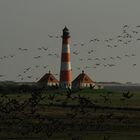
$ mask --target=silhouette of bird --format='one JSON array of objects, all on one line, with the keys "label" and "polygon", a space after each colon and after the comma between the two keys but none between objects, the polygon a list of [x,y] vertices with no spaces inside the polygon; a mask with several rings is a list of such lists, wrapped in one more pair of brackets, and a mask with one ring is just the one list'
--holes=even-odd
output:
[{"label": "silhouette of bird", "polygon": [[112,46],[111,45],[107,45],[107,47],[112,48]]},{"label": "silhouette of bird", "polygon": [[34,57],[34,59],[42,58],[40,57],[42,56],[38,56]]},{"label": "silhouette of bird", "polygon": [[107,65],[105,64],[102,65],[105,67],[107,67]]},{"label": "silhouette of bird", "polygon": [[121,57],[120,56],[116,56],[116,58],[121,59]]},{"label": "silhouette of bird", "polygon": [[79,44],[82,46],[84,46],[84,43]]},{"label": "silhouette of bird", "polygon": [[108,64],[109,67],[117,66],[115,64]]},{"label": "silhouette of bird", "polygon": [[78,60],[83,61],[83,59],[81,58]]},{"label": "silhouette of bird", "polygon": [[134,96],[131,92],[131,95],[129,90],[128,92],[124,93],[126,92],[123,92],[123,97],[127,98],[128,99],[129,99]]},{"label": "silhouette of bird", "polygon": [[11,58],[15,57],[13,56],[15,55],[10,55]]},{"label": "silhouette of bird", "polygon": [[106,58],[101,58],[104,60],[106,60]]},{"label": "silhouette of bird", "polygon": [[82,67],[77,67],[78,70],[82,69],[80,68]]},{"label": "silhouette of bird", "polygon": [[138,32],[133,30],[132,32],[135,34],[138,34]]},{"label": "silhouette of bird", "polygon": [[28,49],[24,48],[18,48],[18,50],[25,51],[29,50]]},{"label": "silhouette of bird", "polygon": [[73,54],[78,55],[79,54],[77,50],[73,52]]},{"label": "silhouette of bird", "polygon": [[0,77],[4,77],[4,75],[0,75]]},{"label": "silhouette of bird", "polygon": [[50,53],[49,52],[48,56],[52,56],[54,54]]},{"label": "silhouette of bird", "polygon": [[136,56],[136,54],[132,54],[131,56]]},{"label": "silhouette of bird", "polygon": [[122,42],[124,40],[119,39],[118,42]]},{"label": "silhouette of bird", "polygon": [[99,58],[95,58],[94,60],[101,60]]},{"label": "silhouette of bird", "polygon": [[39,68],[39,65],[36,65],[35,68]]},{"label": "silhouette of bird", "polygon": [[100,63],[97,63],[94,65],[99,66],[100,66]]},{"label": "silhouette of bird", "polygon": [[73,46],[77,46],[77,44],[73,44]]},{"label": "silhouette of bird", "polygon": [[49,49],[44,47],[43,47],[42,46],[43,50],[47,51]]},{"label": "silhouette of bird", "polygon": [[27,71],[31,69],[31,67],[27,68],[25,70]]},{"label": "silhouette of bird", "polygon": [[44,70],[45,69],[49,66],[43,66]]},{"label": "silhouette of bird", "polygon": [[124,55],[127,57],[129,57],[129,55],[127,54]]},{"label": "silhouette of bird", "polygon": [[135,26],[138,28],[140,28],[140,25]]},{"label": "silhouette of bird", "polygon": [[93,60],[92,59],[92,58],[88,58],[87,61]]},{"label": "silhouette of bird", "polygon": [[34,76],[27,76],[28,78],[32,78]]},{"label": "silhouette of bird", "polygon": [[42,48],[37,48],[38,50],[42,50]]},{"label": "silhouette of bird", "polygon": [[110,59],[114,59],[114,57],[110,57]]},{"label": "silhouette of bird", "polygon": [[94,40],[92,39],[88,42],[94,42]]},{"label": "silhouette of bird", "polygon": [[59,54],[55,53],[54,55],[58,58],[60,57]]},{"label": "silhouette of bird", "polygon": [[19,74],[18,73],[18,77],[21,77],[23,75]]},{"label": "silhouette of bird", "polygon": [[114,45],[114,47],[118,47],[118,45]]},{"label": "silhouette of bird", "polygon": [[62,36],[55,36],[56,38],[60,38]]},{"label": "silhouette of bird", "polygon": [[51,35],[47,35],[50,37],[48,38],[53,38],[53,36]]},{"label": "silhouette of bird", "polygon": [[128,28],[129,26],[128,25],[124,25],[123,28]]}]

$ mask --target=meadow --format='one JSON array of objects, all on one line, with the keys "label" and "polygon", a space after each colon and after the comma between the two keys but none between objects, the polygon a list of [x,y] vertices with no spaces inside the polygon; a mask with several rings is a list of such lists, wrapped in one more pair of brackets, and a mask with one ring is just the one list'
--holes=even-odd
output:
[{"label": "meadow", "polygon": [[129,91],[130,92],[128,96],[124,96],[128,91],[103,89],[95,90],[91,88],[68,91],[70,90],[64,90],[57,88],[48,89],[44,88],[37,88],[33,91],[29,90],[19,90],[19,92],[13,90],[12,92],[6,91],[1,90],[0,95],[0,139],[36,139],[41,140],[45,139],[50,140],[111,140],[140,140],[140,91]]}]

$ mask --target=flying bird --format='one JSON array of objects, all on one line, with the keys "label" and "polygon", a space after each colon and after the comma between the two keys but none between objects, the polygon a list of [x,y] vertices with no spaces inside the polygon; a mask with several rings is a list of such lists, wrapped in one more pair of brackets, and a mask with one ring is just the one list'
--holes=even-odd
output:
[{"label": "flying bird", "polygon": [[40,57],[42,56],[38,56],[34,57],[34,59],[42,58]]},{"label": "flying bird", "polygon": [[126,92],[123,92],[123,97],[127,98],[128,99],[129,99],[134,96],[132,92],[131,95],[129,91],[128,92],[124,93]]},{"label": "flying bird", "polygon": [[0,77],[3,77],[5,75],[0,75]]},{"label": "flying bird", "polygon": [[48,38],[53,38],[53,36],[51,35],[47,35],[50,37]]}]

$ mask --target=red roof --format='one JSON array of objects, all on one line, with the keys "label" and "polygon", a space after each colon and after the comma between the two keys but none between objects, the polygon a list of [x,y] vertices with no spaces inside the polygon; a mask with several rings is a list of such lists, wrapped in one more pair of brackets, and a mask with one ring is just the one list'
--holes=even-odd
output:
[{"label": "red roof", "polygon": [[74,84],[75,83],[94,83],[89,77],[88,75],[84,73],[84,71],[82,71],[82,73],[77,76],[75,80],[74,79],[72,83]]},{"label": "red roof", "polygon": [[49,72],[50,73],[46,73],[38,82],[39,83],[59,83],[59,81]]}]

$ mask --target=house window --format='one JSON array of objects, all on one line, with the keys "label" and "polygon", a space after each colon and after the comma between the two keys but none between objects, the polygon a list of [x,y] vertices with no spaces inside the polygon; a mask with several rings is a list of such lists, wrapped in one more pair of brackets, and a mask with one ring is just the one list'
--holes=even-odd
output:
[{"label": "house window", "polygon": [[54,81],[53,80],[50,76],[50,81]]}]

